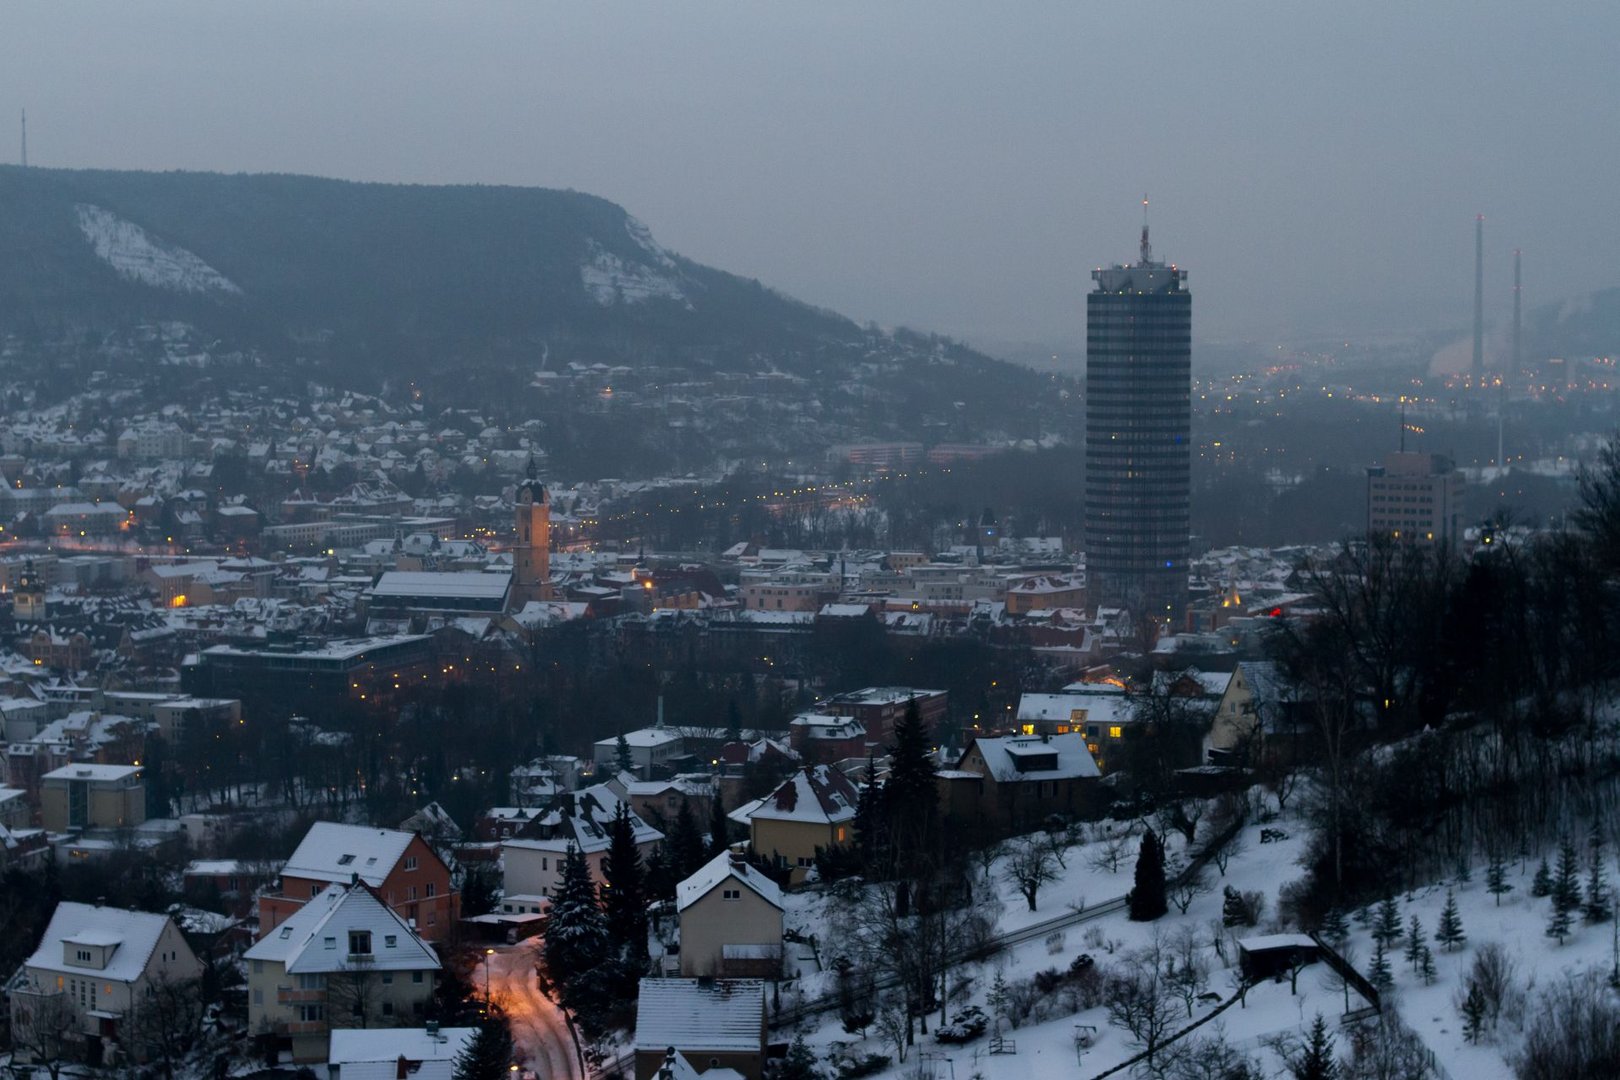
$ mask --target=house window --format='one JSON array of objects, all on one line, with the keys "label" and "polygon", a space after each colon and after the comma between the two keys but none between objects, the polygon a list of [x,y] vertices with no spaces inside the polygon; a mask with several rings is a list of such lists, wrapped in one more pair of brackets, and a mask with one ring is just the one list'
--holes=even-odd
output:
[{"label": "house window", "polygon": [[263,970],[263,961],[255,959],[252,963],[254,974],[262,974]]},{"label": "house window", "polygon": [[404,859],[404,870],[408,872],[417,870],[417,857],[413,856],[409,856]]},{"label": "house window", "polygon": [[801,856],[797,858],[797,865],[800,867],[809,867],[813,866],[815,861],[813,857],[807,857]]},{"label": "house window", "polygon": [[1122,737],[1122,726],[1118,725],[1114,725],[1109,727],[1109,736],[1112,738],[1117,739]]},{"label": "house window", "polygon": [[394,1014],[394,1006],[392,1001],[385,999],[382,1003],[382,1015],[385,1017],[392,1017]]},{"label": "house window", "polygon": [[845,826],[838,826],[835,834],[837,843],[842,843],[846,841],[847,832]]},{"label": "house window", "polygon": [[428,882],[425,886],[425,896],[432,899],[436,894],[436,884],[432,882]]},{"label": "house window", "polygon": [[372,952],[370,931],[357,930],[348,932],[349,953],[352,955],[366,955]]},{"label": "house window", "polygon": [[412,971],[412,980],[413,984],[421,984],[424,980],[423,972],[419,971]]},{"label": "house window", "polygon": [[253,1003],[255,1005],[263,1005],[263,992],[262,988],[257,988],[252,991]]},{"label": "house window", "polygon": [[353,863],[355,859],[354,854],[343,854],[338,861],[338,866],[347,866]]},{"label": "house window", "polygon": [[381,980],[384,985],[392,985],[393,981],[393,972],[384,972],[382,975]]},{"label": "house window", "polygon": [[335,950],[336,940],[335,936],[326,936],[323,940],[324,948],[328,950]]},{"label": "house window", "polygon": [[324,1021],[324,1005],[317,1003],[312,1004],[299,1004],[298,1009],[299,1021],[305,1023],[320,1022]]},{"label": "house window", "polygon": [[417,888],[415,885],[407,886],[407,892],[406,899],[409,901],[415,901],[417,898]]},{"label": "house window", "polygon": [[317,896],[320,890],[320,886],[317,884],[311,884],[309,888],[309,893],[311,898]]},{"label": "house window", "polygon": [[397,936],[392,934],[384,936],[385,948],[391,949],[397,947]]},{"label": "house window", "polygon": [[725,901],[736,901],[740,900],[740,889],[725,889],[722,894]]},{"label": "house window", "polygon": [[325,974],[315,973],[317,974],[297,974],[298,990],[317,990],[325,988]]},{"label": "house window", "polygon": [[549,868],[548,862],[549,863],[548,857],[543,856],[541,859],[542,866],[541,867],[542,871],[547,871]]},{"label": "house window", "polygon": [[76,950],[76,957],[78,961],[85,962],[89,962],[91,959],[91,954],[89,950],[81,949]]}]

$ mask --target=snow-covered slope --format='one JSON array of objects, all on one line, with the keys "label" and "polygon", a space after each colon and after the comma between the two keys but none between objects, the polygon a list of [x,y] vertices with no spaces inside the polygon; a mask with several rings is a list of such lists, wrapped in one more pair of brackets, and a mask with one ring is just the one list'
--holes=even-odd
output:
[{"label": "snow-covered slope", "polygon": [[142,228],[95,204],[76,204],[79,227],[99,257],[124,278],[160,288],[189,293],[242,293],[238,286],[190,251],[151,236]]},{"label": "snow-covered slope", "polygon": [[[593,241],[588,241],[591,256],[580,268],[582,284],[591,297],[602,306],[610,306],[618,302],[639,303],[651,299],[663,299],[685,302],[686,296],[679,283],[674,277],[646,264],[625,261]],[[660,254],[670,266],[674,263],[653,244],[652,249]],[[652,244],[649,237],[645,244]]]}]

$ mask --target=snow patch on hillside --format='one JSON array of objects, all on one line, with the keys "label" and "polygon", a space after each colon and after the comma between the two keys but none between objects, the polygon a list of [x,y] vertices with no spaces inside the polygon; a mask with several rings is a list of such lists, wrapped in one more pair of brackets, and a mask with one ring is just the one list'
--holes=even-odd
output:
[{"label": "snow patch on hillside", "polygon": [[674,269],[677,265],[671,254],[654,240],[647,226],[635,217],[627,215],[625,221],[626,232],[633,241],[651,256],[658,265],[668,269]]},{"label": "snow patch on hillside", "polygon": [[599,304],[607,308],[617,302],[638,303],[654,298],[686,303],[686,297],[677,279],[645,264],[626,261],[606,250],[593,241],[589,241],[590,258],[581,266],[581,279],[586,292]]},{"label": "snow patch on hillside", "polygon": [[138,225],[120,218],[104,208],[90,204],[76,204],[79,227],[99,258],[110,266],[123,278],[155,287],[190,293],[221,292],[239,295],[242,291],[238,286],[188,250],[153,237]]}]

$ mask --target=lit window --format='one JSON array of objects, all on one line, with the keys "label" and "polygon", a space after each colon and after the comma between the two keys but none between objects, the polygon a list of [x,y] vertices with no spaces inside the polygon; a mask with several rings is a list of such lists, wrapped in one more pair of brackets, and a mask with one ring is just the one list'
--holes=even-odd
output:
[{"label": "lit window", "polygon": [[1122,727],[1118,725],[1114,725],[1109,728],[1109,736],[1116,739],[1122,737]]}]

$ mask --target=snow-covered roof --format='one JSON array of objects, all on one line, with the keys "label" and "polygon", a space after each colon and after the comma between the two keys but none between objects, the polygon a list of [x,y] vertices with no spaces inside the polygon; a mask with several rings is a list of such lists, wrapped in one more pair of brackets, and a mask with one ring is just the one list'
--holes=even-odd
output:
[{"label": "snow-covered roof", "polygon": [[470,600],[497,601],[505,597],[511,580],[509,575],[500,573],[470,572],[422,572],[388,571],[381,576],[371,591],[374,597],[399,597],[404,598],[427,597]]},{"label": "snow-covered roof", "polygon": [[[64,901],[58,904],[38,947],[26,963],[27,967],[56,972],[79,973],[91,971],[97,980],[133,982],[140,978],[169,920],[165,915]],[[65,963],[63,946],[65,942],[114,948],[105,968],[90,969]]]},{"label": "snow-covered roof", "polygon": [[827,765],[801,767],[770,795],[746,805],[730,815],[732,819],[747,822],[757,819],[822,823],[832,824],[852,820],[855,815],[859,794],[853,783],[840,772]]},{"label": "snow-covered roof", "polygon": [[340,1067],[343,1080],[398,1080],[402,1058],[411,1080],[450,1080],[454,1073],[454,1061],[477,1033],[474,1027],[441,1028],[431,1036],[425,1028],[398,1028],[366,1029],[334,1028],[330,1034],[328,1062],[335,1072]]},{"label": "snow-covered roof", "polygon": [[400,859],[415,834],[403,831],[320,821],[313,824],[283,868],[283,876],[347,883],[356,873],[361,880],[374,887],[379,886]]},{"label": "snow-covered roof", "polygon": [[1065,693],[1025,693],[1020,696],[1016,718],[1021,722],[1127,723],[1132,719],[1132,704],[1124,696],[1113,696]]},{"label": "snow-covered roof", "polygon": [[364,884],[329,886],[242,954],[245,959],[281,962],[290,974],[347,971],[353,964],[349,951],[350,931],[363,931],[371,933],[371,952],[365,964],[370,970],[395,971],[438,970],[441,965],[436,953],[414,932],[406,921],[380,901]]},{"label": "snow-covered roof", "polygon": [[781,893],[778,885],[734,853],[726,850],[677,885],[677,909],[682,911],[708,894],[722,883],[733,880],[739,881],[775,907],[782,908]]},{"label": "snow-covered roof", "polygon": [[637,1002],[635,1049],[662,1051],[668,1048],[713,1051],[760,1052],[764,1047],[765,997],[763,981],[747,979],[727,980],[701,980],[694,978],[642,979]]},{"label": "snow-covered roof", "polygon": [[999,782],[1009,782],[1100,777],[1100,772],[1080,732],[1060,735],[1043,736],[1014,736],[994,738],[976,738],[970,748],[977,747],[986,764],[989,774]]},{"label": "snow-covered roof", "polygon": [[127,766],[86,763],[73,763],[45,774],[42,779],[47,780],[85,780],[99,782],[114,782],[140,775],[141,770],[140,766]]}]

